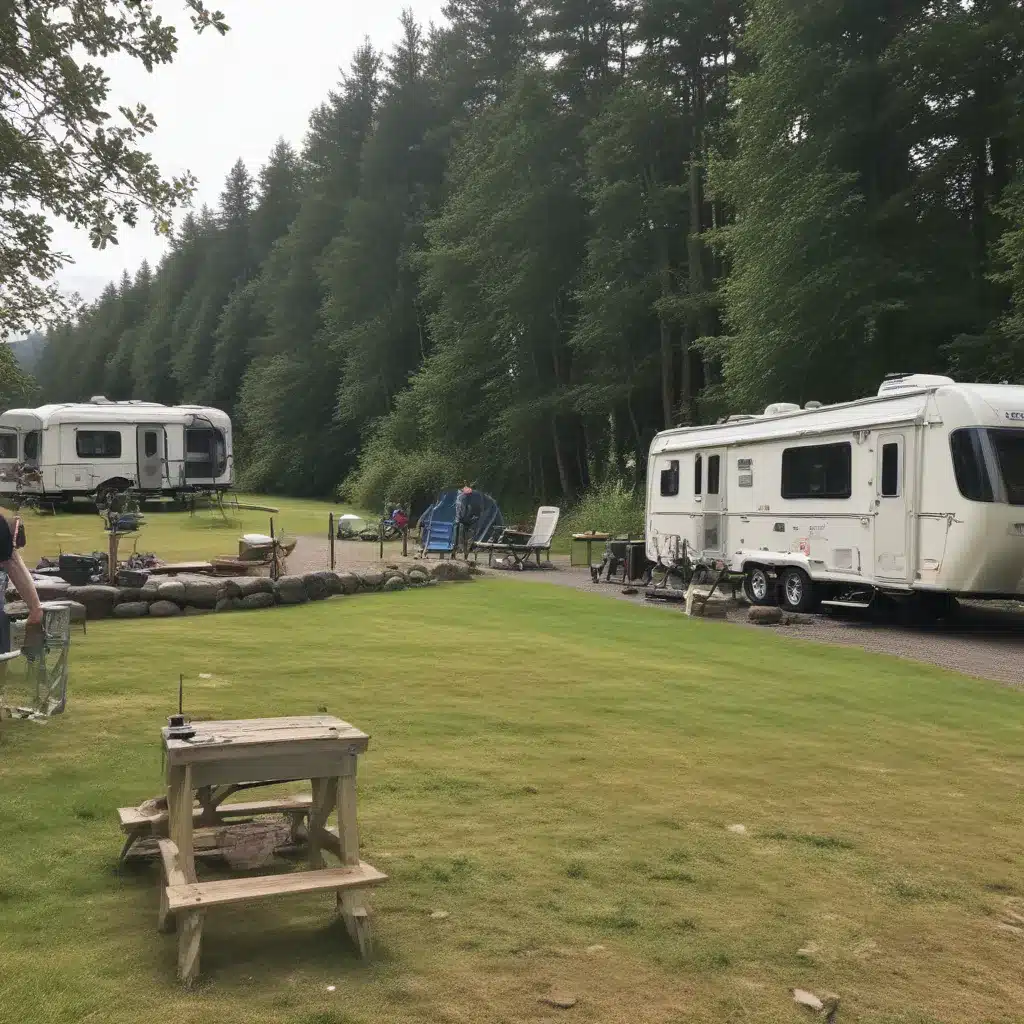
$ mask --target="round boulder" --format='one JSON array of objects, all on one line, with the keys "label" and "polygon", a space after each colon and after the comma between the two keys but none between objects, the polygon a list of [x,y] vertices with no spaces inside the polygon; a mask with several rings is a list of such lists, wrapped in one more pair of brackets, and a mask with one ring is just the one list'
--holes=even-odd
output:
[{"label": "round boulder", "polygon": [[65,581],[51,580],[44,582],[36,580],[36,590],[41,602],[61,600],[67,597],[70,586]]},{"label": "round boulder", "polygon": [[274,581],[267,577],[239,577],[233,580],[238,590],[238,596],[243,597],[259,593],[275,594],[275,588]]},{"label": "round boulder", "polygon": [[777,625],[782,622],[783,616],[781,609],[775,606],[751,606],[748,612],[748,621],[755,624],[768,626],[771,625]]},{"label": "round boulder", "polygon": [[113,610],[113,614],[115,618],[129,619],[143,617],[149,615],[150,611],[150,606],[147,602],[141,601],[127,601],[117,604]]},{"label": "round boulder", "polygon": [[187,605],[201,609],[211,610],[215,608],[218,601],[222,594],[222,589],[218,580],[210,579],[196,578],[184,581],[184,600]]},{"label": "round boulder", "polygon": [[328,596],[337,596],[344,593],[344,589],[338,572],[327,570],[316,574],[323,579],[328,591]]},{"label": "round boulder", "polygon": [[347,595],[355,594],[360,588],[361,582],[359,578],[356,574],[349,572],[346,572],[337,574],[341,588],[341,592]]},{"label": "round boulder", "polygon": [[392,592],[406,589],[406,581],[399,575],[391,575],[384,583],[381,589],[386,592]]},{"label": "round boulder", "polygon": [[105,585],[93,584],[76,587],[69,587],[65,593],[66,597],[85,606],[88,619],[100,619],[110,617],[119,595],[117,588]]},{"label": "round boulder", "polygon": [[291,605],[304,603],[309,599],[302,576],[284,576],[277,581],[275,592],[279,603]]},{"label": "round boulder", "polygon": [[459,581],[466,581],[471,579],[471,572],[467,563],[451,560],[449,561],[441,561],[431,567],[431,574],[436,580]]},{"label": "round boulder", "polygon": [[150,615],[154,617],[171,617],[181,615],[181,609],[176,602],[169,600],[158,600],[149,605]]},{"label": "round boulder", "polygon": [[362,589],[371,590],[378,590],[384,583],[385,577],[383,572],[370,570],[360,573],[359,577]]},{"label": "round boulder", "polygon": [[322,572],[314,572],[303,575],[302,580],[304,589],[310,601],[317,601],[324,600],[331,595],[327,581]]},{"label": "round boulder", "polygon": [[185,583],[177,580],[167,580],[159,584],[157,591],[157,598],[161,601],[172,601],[178,604],[184,604],[186,597],[186,588]]},{"label": "round boulder", "polygon": [[246,596],[238,600],[238,607],[243,610],[257,609],[271,607],[275,604],[275,598],[272,593],[258,592]]},{"label": "round boulder", "polygon": [[232,611],[241,609],[242,605],[242,599],[237,597],[223,597],[218,600],[215,609],[218,612]]}]

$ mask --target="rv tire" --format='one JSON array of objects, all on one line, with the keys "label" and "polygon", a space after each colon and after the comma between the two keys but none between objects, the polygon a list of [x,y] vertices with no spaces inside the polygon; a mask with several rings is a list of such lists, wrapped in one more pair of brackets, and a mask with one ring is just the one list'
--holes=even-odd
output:
[{"label": "rv tire", "polygon": [[775,590],[767,570],[760,566],[751,566],[746,571],[743,584],[744,591],[748,599],[754,605],[771,605],[776,603],[775,596]]},{"label": "rv tire", "polygon": [[808,574],[799,568],[789,567],[781,573],[779,583],[779,592],[780,604],[788,611],[801,613],[811,611],[815,606],[815,588]]}]

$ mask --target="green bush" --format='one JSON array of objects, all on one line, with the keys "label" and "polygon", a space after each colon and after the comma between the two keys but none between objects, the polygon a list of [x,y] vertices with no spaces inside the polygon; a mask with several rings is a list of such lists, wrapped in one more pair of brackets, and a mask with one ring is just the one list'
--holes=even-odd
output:
[{"label": "green bush", "polygon": [[591,531],[618,534],[642,535],[644,531],[644,495],[627,488],[618,482],[609,482],[587,491],[563,520],[563,530],[566,535]]}]

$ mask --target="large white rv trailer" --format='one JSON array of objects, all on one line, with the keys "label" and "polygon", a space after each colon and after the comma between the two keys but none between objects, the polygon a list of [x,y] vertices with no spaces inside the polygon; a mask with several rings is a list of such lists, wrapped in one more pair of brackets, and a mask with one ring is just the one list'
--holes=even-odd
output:
[{"label": "large white rv trailer", "polygon": [[953,596],[1024,599],[1024,386],[957,384],[945,377],[908,375],[886,379],[875,397],[832,406],[777,404],[758,415],[733,417],[716,425],[668,430],[656,436],[650,448],[646,518],[648,558],[668,564],[683,558],[721,564],[744,577],[746,592],[757,603],[779,602],[792,610],[807,610],[824,598],[834,604],[860,604],[880,593],[915,594],[939,603]]},{"label": "large white rv trailer", "polygon": [[12,409],[0,415],[0,495],[17,491],[59,501],[79,496],[103,496],[108,492],[134,488],[148,494],[176,495],[193,489],[229,489],[233,480],[232,434],[229,416],[219,410],[193,405],[171,407],[138,401],[114,402],[96,396],[87,403],[47,405],[36,409]]}]

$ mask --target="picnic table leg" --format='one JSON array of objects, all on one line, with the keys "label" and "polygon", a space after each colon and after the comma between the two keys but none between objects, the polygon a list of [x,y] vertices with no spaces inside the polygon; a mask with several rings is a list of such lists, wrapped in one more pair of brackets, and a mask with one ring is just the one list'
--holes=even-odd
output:
[{"label": "picnic table leg", "polygon": [[323,857],[323,845],[321,831],[325,828],[335,800],[336,780],[329,778],[316,778],[311,780],[312,798],[308,821],[309,849],[308,853],[309,867],[314,870],[322,869],[325,865]]},{"label": "picnic table leg", "polygon": [[[172,766],[168,770],[168,822],[170,838],[178,850],[178,867],[186,883],[197,881],[194,862],[192,809],[193,795],[190,766]],[[201,910],[181,912],[178,924],[179,937],[178,954],[178,974],[183,983],[189,988],[198,977],[204,916],[205,912]],[[166,903],[161,899],[162,923],[167,928],[169,916],[166,912]]]},{"label": "picnic table leg", "polygon": [[[356,809],[356,755],[346,755],[345,773],[338,780],[337,803],[338,830],[340,845],[340,857],[344,865],[356,865],[360,863],[358,831]],[[358,891],[345,890],[337,892],[337,908],[349,934],[364,959],[369,957],[372,949],[372,938],[369,912],[364,904],[362,893]]]}]

